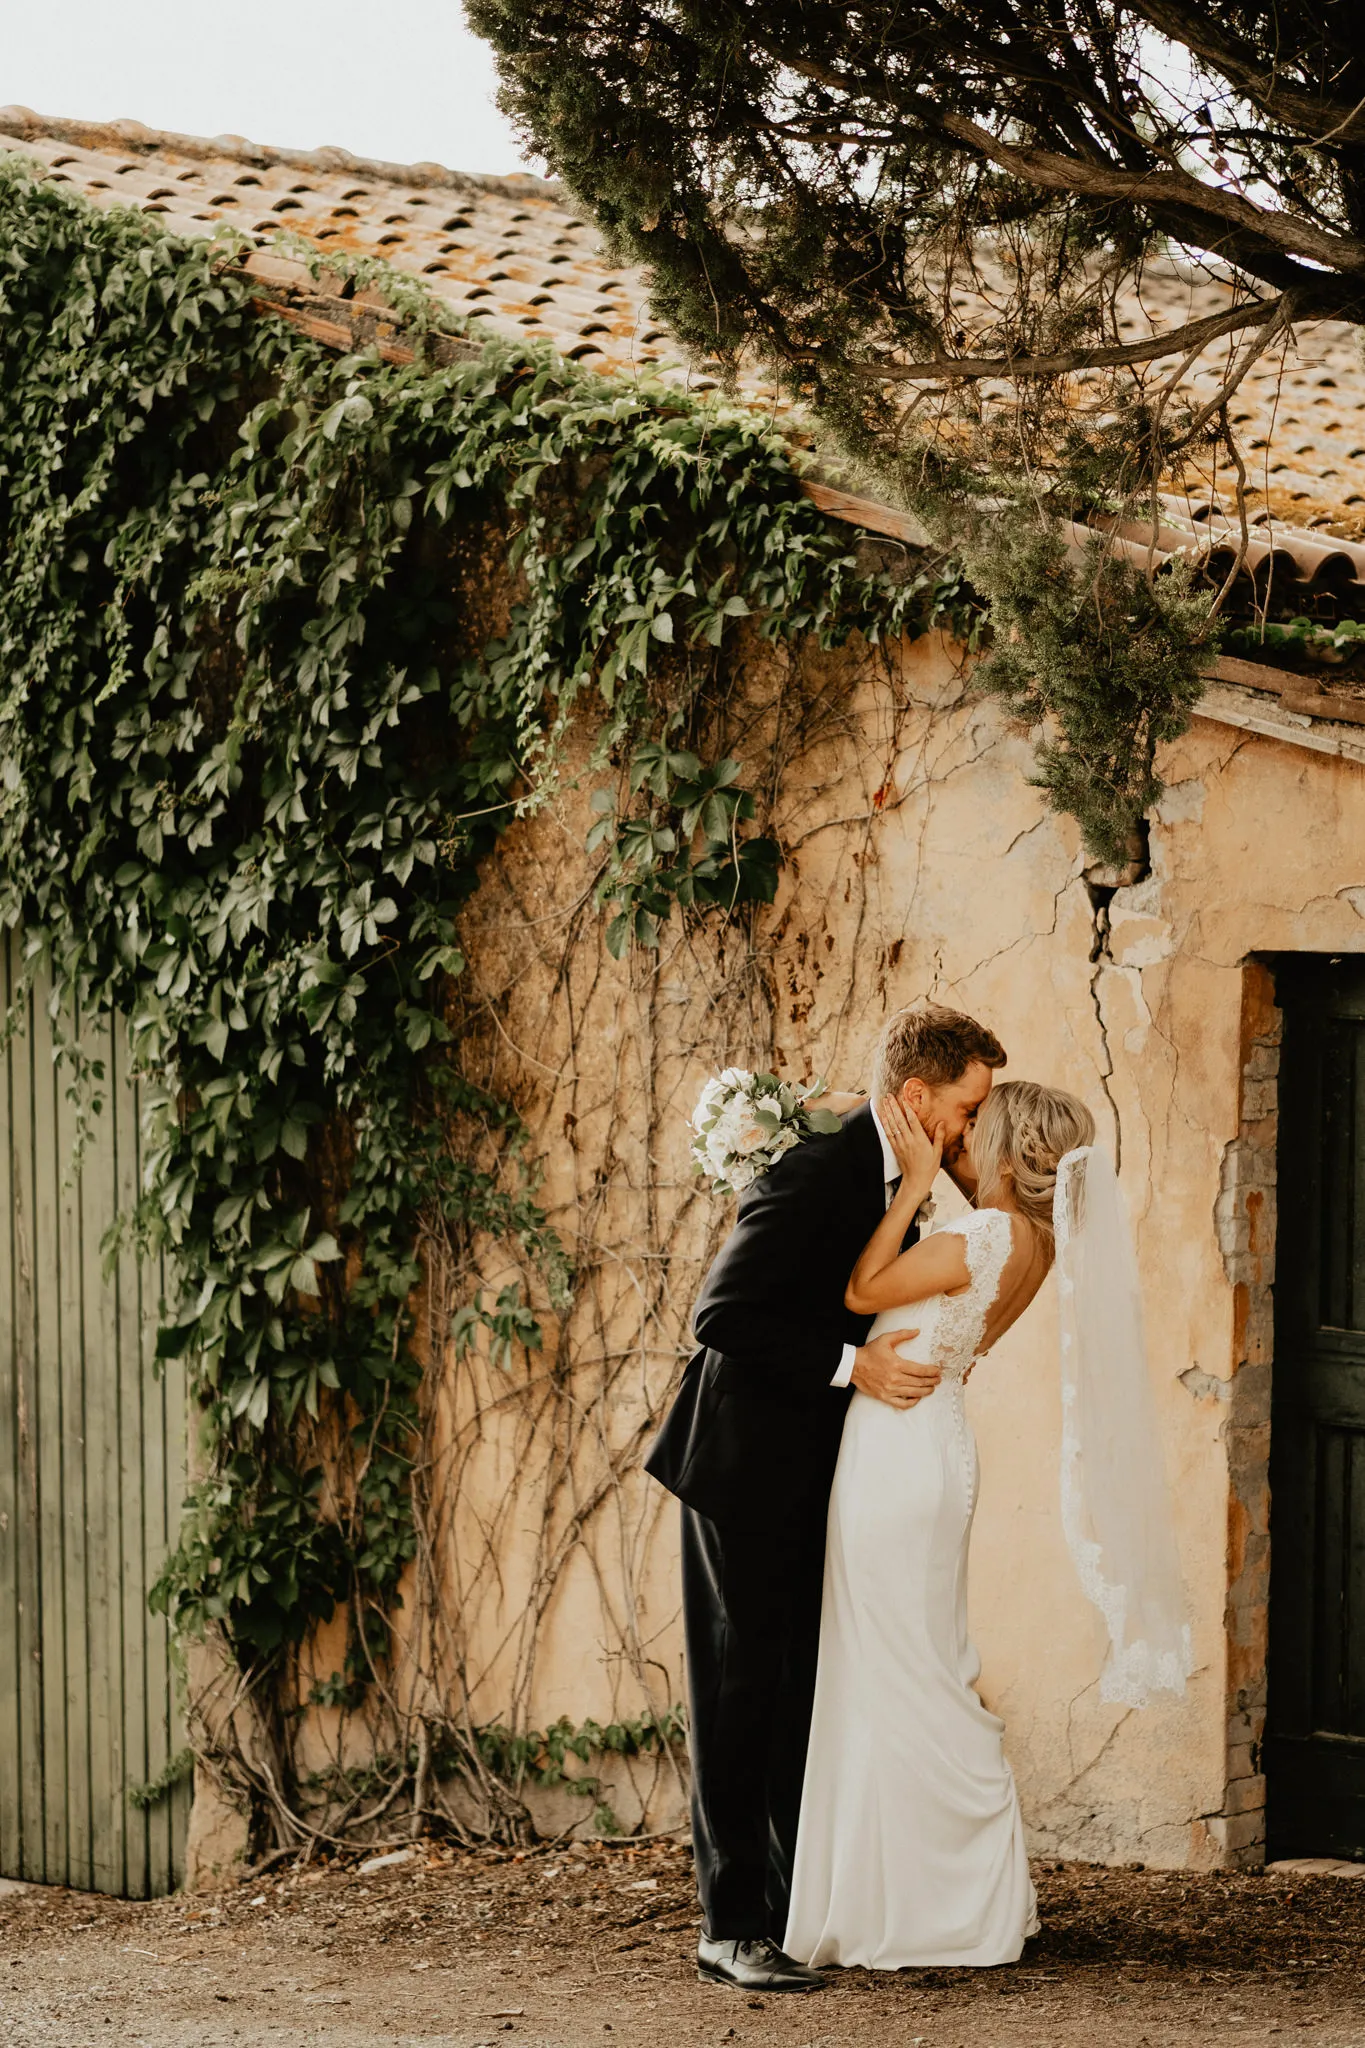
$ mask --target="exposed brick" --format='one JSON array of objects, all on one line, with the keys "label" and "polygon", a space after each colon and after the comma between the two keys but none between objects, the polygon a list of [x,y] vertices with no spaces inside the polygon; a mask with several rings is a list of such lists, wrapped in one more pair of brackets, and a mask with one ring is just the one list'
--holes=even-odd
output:
[{"label": "exposed brick", "polygon": [[1210,1831],[1225,1852],[1251,1849],[1258,1846],[1263,1849],[1265,1837],[1265,1822],[1263,1809],[1226,1816],[1216,1816],[1209,1821]]},{"label": "exposed brick", "polygon": [[1250,1222],[1241,1210],[1230,1214],[1219,1215],[1216,1220],[1217,1238],[1229,1276],[1237,1284],[1246,1284],[1255,1277],[1246,1262],[1251,1249],[1251,1233]]},{"label": "exposed brick", "polygon": [[1225,1803],[1228,1814],[1245,1817],[1263,1812],[1266,1795],[1266,1782],[1264,1776],[1256,1775],[1251,1777],[1235,1779],[1228,1784]]},{"label": "exposed brick", "polygon": [[1263,1736],[1266,1716],[1264,1705],[1233,1711],[1228,1720],[1228,1741],[1231,1749],[1259,1744]]},{"label": "exposed brick", "polygon": [[1240,1441],[1234,1443],[1232,1438],[1256,1437],[1255,1455],[1263,1455],[1259,1433],[1269,1425],[1270,1416],[1271,1378],[1267,1360],[1249,1358],[1239,1366],[1231,1388],[1231,1425],[1229,1447],[1232,1455],[1240,1460],[1243,1448]]},{"label": "exposed brick", "polygon": [[1268,1475],[1270,1398],[1273,1351],[1273,1296],[1281,1016],[1274,1003],[1274,980],[1265,965],[1251,960],[1243,972],[1242,1081],[1238,1135],[1224,1148],[1213,1222],[1227,1277],[1235,1290],[1233,1374],[1225,1439],[1228,1459],[1228,1586],[1225,1619],[1229,1689],[1224,1812],[1208,1822],[1208,1840],[1223,1868],[1246,1869],[1263,1865],[1265,1780],[1257,1768],[1264,1721],[1269,1582]]}]

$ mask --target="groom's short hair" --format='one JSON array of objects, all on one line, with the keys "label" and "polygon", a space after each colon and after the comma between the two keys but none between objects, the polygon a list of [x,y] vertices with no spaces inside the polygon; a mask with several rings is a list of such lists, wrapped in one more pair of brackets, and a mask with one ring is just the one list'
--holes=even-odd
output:
[{"label": "groom's short hair", "polygon": [[875,1099],[898,1093],[908,1079],[916,1078],[936,1088],[959,1080],[974,1061],[996,1070],[1006,1064],[1007,1054],[994,1034],[970,1016],[938,1004],[906,1007],[892,1014],[883,1029],[876,1046],[873,1089]]}]

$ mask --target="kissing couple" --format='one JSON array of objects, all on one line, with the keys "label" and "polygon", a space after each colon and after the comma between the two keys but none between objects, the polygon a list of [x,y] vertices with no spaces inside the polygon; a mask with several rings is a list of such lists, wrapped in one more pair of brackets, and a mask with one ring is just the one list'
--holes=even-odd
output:
[{"label": "kissing couple", "polygon": [[[932,1004],[893,1014],[877,1043],[873,1097],[828,1097],[838,1128],[806,1136],[740,1195],[736,1225],[708,1273],[694,1315],[696,1351],[646,1466],[682,1503],[682,1575],[688,1682],[694,1855],[702,1913],[698,1974],[752,1992],[816,1990],[829,1964],[888,1968],[1009,1964],[1038,1925],[1019,1806],[998,1720],[974,1691],[981,1664],[967,1633],[967,1553],[979,1473],[963,1388],[974,1365],[1027,1310],[1057,1262],[1062,1349],[1062,1521],[1082,1587],[1106,1620],[1108,1647],[1100,1697],[1141,1706],[1152,1691],[1183,1692],[1190,1648],[1145,1355],[1135,1255],[1117,1180],[1088,1109],[1073,1095],[1029,1081],[993,1083],[1007,1056],[994,1034],[969,1016]],[[925,1236],[918,1220],[941,1167],[972,1206]]]}]

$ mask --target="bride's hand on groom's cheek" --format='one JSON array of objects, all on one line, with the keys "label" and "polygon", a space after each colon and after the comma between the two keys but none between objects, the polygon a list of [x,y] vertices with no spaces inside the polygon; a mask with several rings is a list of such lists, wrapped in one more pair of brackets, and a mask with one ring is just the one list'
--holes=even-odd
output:
[{"label": "bride's hand on groom's cheek", "polygon": [[919,1186],[930,1186],[942,1162],[945,1136],[943,1123],[937,1122],[931,1132],[927,1131],[915,1114],[905,1109],[897,1097],[892,1096],[879,1103],[879,1115],[905,1180]]}]

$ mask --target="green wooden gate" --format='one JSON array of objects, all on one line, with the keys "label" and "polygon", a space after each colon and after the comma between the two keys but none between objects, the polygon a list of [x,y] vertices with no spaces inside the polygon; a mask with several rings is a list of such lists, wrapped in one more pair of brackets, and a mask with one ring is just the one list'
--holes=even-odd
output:
[{"label": "green wooden gate", "polygon": [[1271,1470],[1270,1694],[1266,1754],[1269,1850],[1272,1856],[1319,1855],[1365,1858],[1365,959],[1313,957],[1280,961],[1276,988],[1286,1018],[1281,1073]]},{"label": "green wooden gate", "polygon": [[[156,1777],[184,1744],[165,1623],[147,1610],[146,1596],[176,1527],[185,1474],[185,1389],[177,1368],[154,1378],[151,1367],[161,1274],[124,1253],[106,1277],[100,1242],[116,1213],[133,1202],[139,1181],[139,1090],[128,1072],[125,1030],[109,1020],[84,1027],[83,1045],[106,1066],[105,1106],[78,1174],[71,1171],[76,1116],[65,1071],[53,1067],[53,1028],[41,989],[28,1003],[26,1027],[0,1055],[0,1874],[135,1897],[163,1894],[179,1883],[189,1794],[183,1783],[144,1811],[129,1803],[128,1792]],[[18,938],[0,934],[0,1008],[16,986]]]}]

